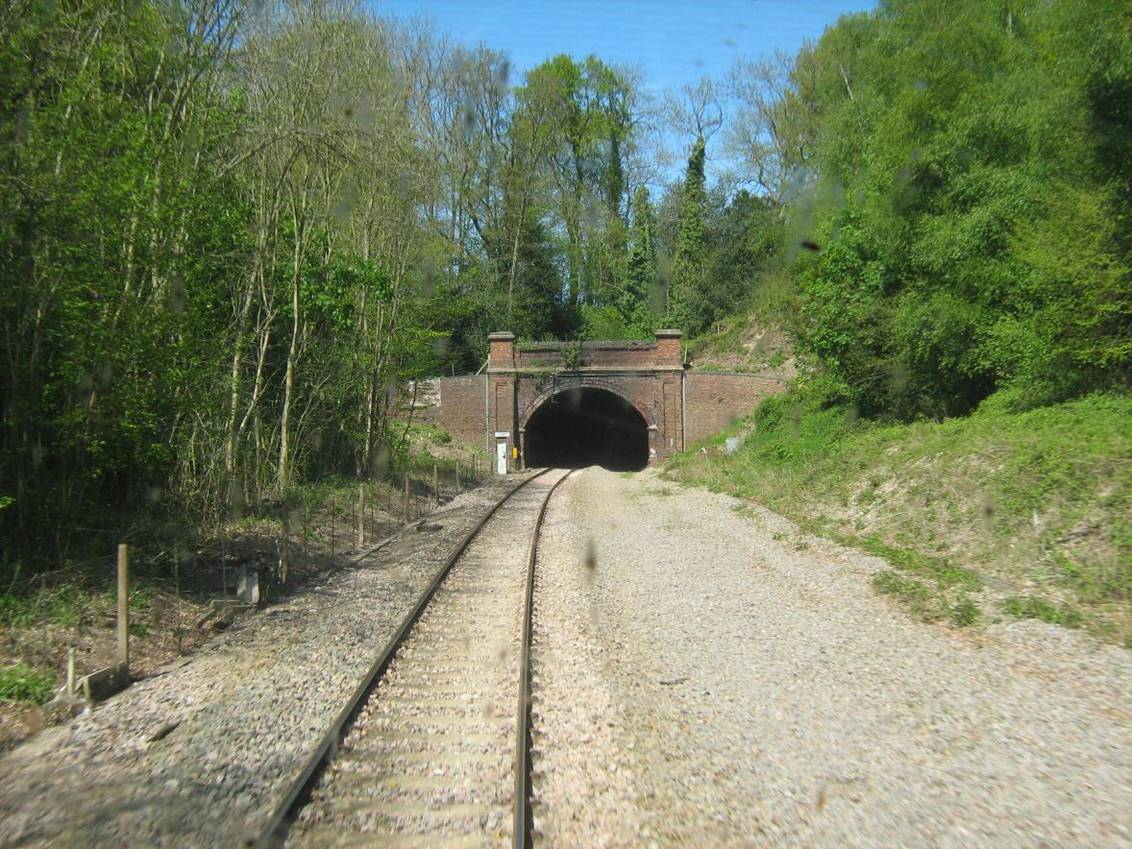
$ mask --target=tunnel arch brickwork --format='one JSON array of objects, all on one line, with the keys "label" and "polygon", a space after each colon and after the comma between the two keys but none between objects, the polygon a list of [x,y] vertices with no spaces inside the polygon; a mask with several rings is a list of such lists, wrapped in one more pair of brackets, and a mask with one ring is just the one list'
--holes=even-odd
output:
[{"label": "tunnel arch brickwork", "polygon": [[583,343],[540,342],[516,344],[511,333],[493,333],[489,338],[489,357],[485,374],[420,381],[410,391],[416,420],[441,426],[459,440],[493,453],[497,434],[505,434],[509,449],[518,448],[521,454],[515,465],[521,466],[525,425],[537,409],[555,395],[571,389],[599,389],[614,393],[634,407],[648,426],[649,463],[660,461],[725,427],[729,422],[751,410],[760,399],[783,389],[779,380],[755,375],[688,371],[682,364],[680,331],[658,330],[656,341],[587,342]]},{"label": "tunnel arch brickwork", "polygon": [[[656,425],[655,411],[644,409],[638,404],[637,396],[627,393],[623,384],[615,380],[594,375],[564,373],[556,376],[542,385],[541,391],[525,401],[520,397],[519,415],[517,420],[520,432],[524,431],[527,423],[536,411],[555,396],[574,389],[600,389],[618,396],[636,409],[649,428]],[[540,390],[536,384],[535,390]]]}]

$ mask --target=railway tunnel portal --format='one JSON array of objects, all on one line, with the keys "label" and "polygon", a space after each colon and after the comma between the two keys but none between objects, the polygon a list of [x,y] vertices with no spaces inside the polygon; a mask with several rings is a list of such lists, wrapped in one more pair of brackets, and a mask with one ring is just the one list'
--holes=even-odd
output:
[{"label": "railway tunnel portal", "polygon": [[425,380],[411,387],[411,401],[416,419],[441,426],[459,440],[484,449],[497,473],[533,466],[577,467],[597,464],[613,470],[636,470],[665,459],[751,410],[760,398],[781,390],[781,382],[774,377],[717,372],[697,372],[684,361],[680,330],[664,329],[655,332],[655,340],[564,342],[517,342],[509,331],[489,334],[489,356],[482,374]]},{"label": "railway tunnel portal", "polygon": [[608,389],[587,387],[566,388],[547,397],[533,410],[520,427],[526,465],[534,467],[574,468],[597,465],[616,471],[633,471],[642,469],[647,465],[649,457],[649,428],[644,417],[629,400]]}]

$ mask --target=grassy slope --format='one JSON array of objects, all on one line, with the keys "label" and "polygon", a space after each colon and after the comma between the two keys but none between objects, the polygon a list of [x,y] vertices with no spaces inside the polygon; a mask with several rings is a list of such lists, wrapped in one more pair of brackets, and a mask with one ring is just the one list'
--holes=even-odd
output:
[{"label": "grassy slope", "polygon": [[729,317],[716,323],[710,332],[689,341],[688,350],[696,369],[702,371],[728,371],[767,374],[789,379],[796,374],[792,344],[788,335],[774,322],[767,322],[756,317],[756,311]]},{"label": "grassy slope", "polygon": [[[858,420],[844,407],[825,408],[796,394],[767,400],[749,419],[673,460],[668,475],[759,502],[815,530],[887,557],[893,568],[876,576],[876,589],[902,598],[919,615],[968,624],[984,616],[1030,616],[1070,626],[1082,625],[1101,637],[1132,647],[1132,396],[1097,396],[1023,413],[1006,412],[993,398],[970,418],[889,426]],[[739,452],[728,457],[722,449],[723,438],[736,432],[748,434]]]}]

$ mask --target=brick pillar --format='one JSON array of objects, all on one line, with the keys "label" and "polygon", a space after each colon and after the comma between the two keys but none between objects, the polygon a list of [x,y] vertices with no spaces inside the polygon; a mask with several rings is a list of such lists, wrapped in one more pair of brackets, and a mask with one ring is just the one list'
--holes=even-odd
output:
[{"label": "brick pillar", "polygon": [[681,345],[682,331],[675,329],[662,329],[656,331],[656,366],[682,366]]},{"label": "brick pillar", "polygon": [[497,433],[507,433],[508,468],[513,468],[510,449],[517,444],[515,398],[516,390],[514,333],[501,331],[489,333],[489,359],[488,366],[489,398],[489,427],[488,438],[491,461],[494,467]]},{"label": "brick pillar", "polygon": [[514,343],[515,335],[510,332],[502,331],[490,333],[488,337],[489,343],[489,369],[512,369],[515,365],[514,358],[515,350]]}]

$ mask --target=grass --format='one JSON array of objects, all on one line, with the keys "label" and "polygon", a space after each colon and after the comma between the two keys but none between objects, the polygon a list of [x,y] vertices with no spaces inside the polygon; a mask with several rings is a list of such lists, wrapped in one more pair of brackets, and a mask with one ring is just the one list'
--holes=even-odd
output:
[{"label": "grass", "polygon": [[[99,615],[111,615],[116,608],[116,584],[108,580],[100,587],[91,588],[77,582],[67,583],[22,594],[9,592],[0,596],[0,627],[25,628],[45,623],[70,628],[93,621]],[[135,586],[129,593],[129,608],[135,612],[145,610],[151,599],[152,591],[147,586]]]},{"label": "grass", "polygon": [[[759,279],[748,304],[736,313],[720,320],[703,333],[688,340],[688,349],[699,371],[720,371],[757,372],[781,367],[790,356],[790,342],[783,330],[796,322],[798,307],[794,278],[788,274],[776,272],[764,275]],[[748,344],[753,336],[764,330],[775,331],[768,347],[751,349]]]},{"label": "grass", "polygon": [[916,551],[897,548],[887,544],[874,535],[855,540],[858,547],[871,554],[884,558],[894,567],[904,572],[927,580],[941,587],[957,589],[963,591],[976,591],[982,588],[982,582],[974,571],[953,564],[949,559],[925,555]]},{"label": "grass", "polygon": [[[1027,595],[1052,608],[1016,603],[1017,615],[1059,618],[1067,626],[1076,620],[1059,607],[1066,598],[1080,617],[1077,624],[1104,639],[1132,647],[1132,418],[1132,395],[1101,394],[1026,412],[1013,412],[1002,398],[992,397],[971,416],[939,422],[887,423],[863,420],[850,405],[835,403],[813,388],[767,399],[747,420],[673,458],[664,475],[763,504],[814,530],[888,559],[891,575],[877,578],[878,590],[903,600],[917,615],[968,624],[979,619],[974,599],[981,575],[1015,596]],[[747,434],[739,451],[729,457],[722,448],[725,437]]]},{"label": "grass", "polygon": [[983,584],[977,574],[944,558],[926,555],[914,550],[897,548],[885,543],[876,536],[860,538],[839,534],[839,541],[856,546],[871,554],[884,558],[893,569],[882,570],[873,576],[872,583],[877,591],[896,598],[903,602],[913,614],[926,621],[947,620],[959,627],[973,625],[981,619],[981,610],[969,597],[967,593],[981,591]]},{"label": "grass", "polygon": [[1070,628],[1080,628],[1083,620],[1080,610],[1070,605],[1052,603],[1040,598],[1030,597],[1011,597],[1004,602],[1003,609],[1006,613],[1016,618],[1030,618]]},{"label": "grass", "polygon": [[727,372],[756,373],[779,368],[784,365],[789,355],[789,343],[781,332],[773,325],[765,325],[755,317],[759,313],[737,314],[721,320],[706,332],[688,341],[688,351],[698,372]]},{"label": "grass", "polygon": [[15,666],[0,667],[0,700],[9,701],[30,701],[41,705],[50,699],[55,689],[55,675],[49,671],[41,670],[19,662]]},{"label": "grass", "polygon": [[958,627],[973,625],[981,619],[981,609],[962,590],[953,598],[944,585],[934,583],[886,569],[874,574],[871,585],[879,592],[896,598],[904,604],[912,614],[925,621],[948,620]]}]

